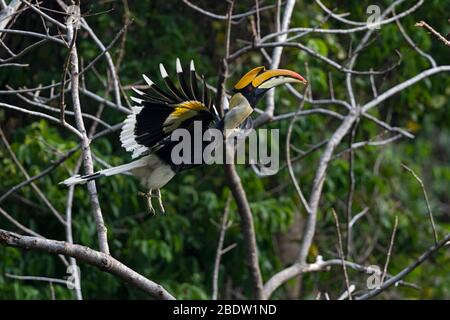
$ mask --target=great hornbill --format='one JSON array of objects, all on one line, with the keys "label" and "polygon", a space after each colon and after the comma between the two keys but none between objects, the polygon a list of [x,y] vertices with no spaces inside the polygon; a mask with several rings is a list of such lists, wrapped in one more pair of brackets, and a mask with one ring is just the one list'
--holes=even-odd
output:
[{"label": "great hornbill", "polygon": [[[60,182],[68,186],[85,183],[103,176],[109,176],[129,171],[140,180],[141,184],[149,190],[145,195],[148,200],[149,210],[154,213],[151,198],[158,197],[159,205],[163,212],[160,189],[170,181],[176,173],[200,165],[189,163],[175,164],[171,156],[171,152],[177,142],[172,141],[171,135],[176,129],[183,128],[192,133],[195,122],[199,121],[203,132],[210,128],[217,128],[223,132],[239,128],[245,125],[258,102],[269,89],[287,83],[301,83],[306,85],[307,81],[302,76],[295,72],[282,69],[266,70],[263,66],[255,68],[248,72],[235,84],[228,108],[224,116],[220,117],[213,102],[213,96],[203,77],[199,88],[196,71],[191,59],[189,72],[184,72],[179,59],[176,59],[176,69],[179,85],[177,86],[169,77],[163,64],[159,65],[161,75],[167,87],[167,91],[160,88],[145,75],[143,77],[148,86],[148,90],[144,91],[132,88],[139,97],[130,97],[136,104],[125,120],[120,136],[120,140],[124,148],[132,153],[132,159],[140,158],[129,163],[82,176],[77,175]],[[158,194],[153,196],[153,190]]]}]

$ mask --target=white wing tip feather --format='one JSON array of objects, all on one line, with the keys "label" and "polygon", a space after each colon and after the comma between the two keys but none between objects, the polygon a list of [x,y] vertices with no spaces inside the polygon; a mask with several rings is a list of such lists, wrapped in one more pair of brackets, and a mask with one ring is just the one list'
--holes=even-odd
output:
[{"label": "white wing tip feather", "polygon": [[133,96],[130,96],[130,99],[135,102],[139,104],[140,104],[145,100],[137,98]]},{"label": "white wing tip feather", "polygon": [[183,71],[180,60],[179,58],[176,58],[176,72],[178,73],[182,73]]},{"label": "white wing tip feather", "polygon": [[154,83],[152,82],[154,81],[149,80],[151,79],[149,78],[144,74],[142,74],[142,76],[147,84],[149,84],[147,85],[151,87]]},{"label": "white wing tip feather", "polygon": [[163,64],[161,62],[159,65],[161,76],[164,78],[168,77],[168,74]]},{"label": "white wing tip feather", "polygon": [[143,96],[144,95],[146,94],[142,91],[141,91],[138,89],[134,87],[131,87],[132,90],[139,95]]},{"label": "white wing tip feather", "polygon": [[190,62],[190,69],[191,71],[195,71],[194,61],[192,59]]},{"label": "white wing tip feather", "polygon": [[86,183],[86,180],[80,177],[82,176],[78,175],[75,175],[59,183],[59,184],[63,184],[67,186],[71,186],[73,185]]},{"label": "white wing tip feather", "polygon": [[[124,122],[125,124],[122,129],[120,136],[120,140],[123,148],[127,151],[132,152],[132,157],[133,159],[138,157],[146,151],[148,150],[148,148],[137,143],[135,139],[134,131],[136,123],[136,115],[140,113],[143,108],[142,106],[133,106],[132,109],[132,113],[128,115]],[[135,101],[141,99],[130,97]]]}]

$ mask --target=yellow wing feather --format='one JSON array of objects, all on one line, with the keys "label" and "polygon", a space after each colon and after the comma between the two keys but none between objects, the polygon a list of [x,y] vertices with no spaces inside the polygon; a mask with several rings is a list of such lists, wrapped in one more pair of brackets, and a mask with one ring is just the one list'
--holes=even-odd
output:
[{"label": "yellow wing feather", "polygon": [[182,122],[194,117],[201,111],[209,111],[208,109],[202,102],[194,100],[189,100],[191,101],[186,101],[176,105],[173,112],[169,116],[164,122],[164,132],[169,132],[174,130],[179,127]]}]

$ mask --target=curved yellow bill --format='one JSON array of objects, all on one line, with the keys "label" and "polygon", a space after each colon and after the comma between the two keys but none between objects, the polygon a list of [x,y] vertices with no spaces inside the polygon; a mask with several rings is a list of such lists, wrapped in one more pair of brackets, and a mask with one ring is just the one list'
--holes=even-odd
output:
[{"label": "curved yellow bill", "polygon": [[259,73],[265,70],[265,68],[264,66],[260,66],[253,69],[248,72],[238,81],[234,87],[237,91],[238,90],[245,88],[248,85],[256,78]]},{"label": "curved yellow bill", "polygon": [[284,69],[274,69],[272,70],[268,70],[256,76],[252,81],[252,85],[256,88],[267,89],[286,83],[301,83],[307,86],[308,81],[299,74],[293,71]]}]

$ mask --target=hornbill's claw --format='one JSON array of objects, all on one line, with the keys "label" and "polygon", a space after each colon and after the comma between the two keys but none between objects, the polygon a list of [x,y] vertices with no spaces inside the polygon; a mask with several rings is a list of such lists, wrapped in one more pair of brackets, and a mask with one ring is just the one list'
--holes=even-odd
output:
[{"label": "hornbill's claw", "polygon": [[158,204],[162,213],[165,213],[165,209],[162,202],[161,192],[160,189],[157,189],[157,194],[155,195],[153,194],[153,190],[149,190],[147,193],[143,192],[139,192],[140,195],[146,198],[147,202],[147,206],[150,214],[155,215],[156,211],[153,206],[152,202],[152,198],[157,198],[158,200]]}]

